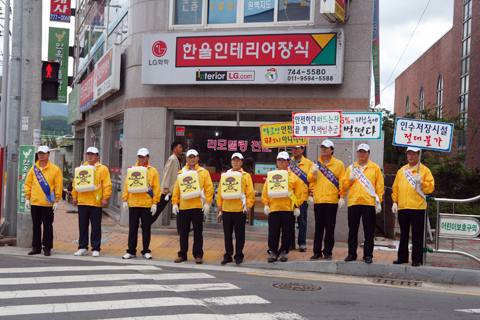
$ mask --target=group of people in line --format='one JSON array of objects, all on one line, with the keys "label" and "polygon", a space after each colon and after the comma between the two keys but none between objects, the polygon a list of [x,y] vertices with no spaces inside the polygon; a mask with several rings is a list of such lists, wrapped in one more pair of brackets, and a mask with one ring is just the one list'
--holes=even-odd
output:
[{"label": "group of people in line", "polygon": [[[315,163],[303,156],[305,146],[294,146],[291,158],[286,151],[279,152],[276,161],[277,169],[268,173],[262,194],[263,211],[268,217],[268,262],[287,261],[287,254],[295,248],[295,218],[299,228],[297,241],[301,252],[306,252],[307,210],[312,204],[315,215],[315,228],[312,260],[331,260],[335,239],[335,231],[337,211],[348,203],[348,254],[344,261],[353,261],[357,259],[359,225],[362,220],[364,236],[363,261],[372,264],[376,214],[380,213],[384,190],[384,180],[381,168],[370,160],[370,147],[362,142],[357,149],[357,161],[345,169],[343,162],[334,157],[334,143],[328,139],[321,143],[321,155]],[[186,165],[181,167],[182,145],[178,141],[171,144],[172,154],[165,165],[161,185],[158,171],[150,165],[149,151],[144,147],[137,151],[138,162],[132,167],[142,169],[146,174],[147,187],[141,192],[134,191],[126,178],[123,193],[123,207],[129,216],[128,250],[122,259],[136,258],[139,222],[142,229],[143,258],[152,259],[150,248],[151,226],[171,200],[173,214],[177,216],[177,224],[180,241],[180,250],[174,262],[179,263],[187,260],[189,234],[193,225],[193,243],[192,254],[197,264],[203,263],[203,219],[209,212],[215,191],[209,172],[199,165],[199,153],[193,149],[186,151]],[[408,147],[407,152],[408,163],[398,171],[392,188],[393,212],[398,215],[401,236],[397,259],[394,264],[408,263],[409,253],[408,247],[410,226],[412,231],[412,266],[420,266],[422,262],[422,245],[426,204],[425,195],[434,191],[434,180],[429,169],[419,162],[420,148]],[[222,216],[224,233],[225,249],[222,265],[232,262],[239,264],[244,260],[245,225],[255,201],[255,191],[251,176],[242,169],[244,156],[237,152],[231,156],[231,169],[223,173],[216,196],[218,216]],[[41,146],[38,150],[38,160],[28,173],[25,183],[26,208],[31,210],[33,225],[32,249],[28,255],[41,253],[43,244],[44,256],[50,256],[53,243],[53,218],[62,194],[63,180],[60,169],[49,161],[49,147]],[[100,256],[102,208],[107,207],[112,187],[108,168],[99,162],[99,150],[90,146],[86,152],[86,161],[83,166],[94,166],[94,190],[86,191],[76,190],[74,180],[72,195],[74,206],[78,206],[79,235],[78,251],[73,254],[80,257],[88,254],[89,223],[91,227],[90,242],[93,257]],[[40,233],[43,223],[43,241]],[[235,232],[235,248],[232,242]]]}]

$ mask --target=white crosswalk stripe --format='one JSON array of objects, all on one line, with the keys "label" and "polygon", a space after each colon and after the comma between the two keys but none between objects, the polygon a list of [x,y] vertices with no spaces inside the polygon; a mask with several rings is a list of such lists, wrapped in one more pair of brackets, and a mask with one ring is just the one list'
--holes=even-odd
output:
[{"label": "white crosswalk stripe", "polygon": [[193,319],[198,320],[252,320],[250,319],[259,320],[305,320],[305,318],[291,312],[276,312],[274,313],[254,313],[232,314],[183,314],[175,315],[155,316],[139,317],[117,318],[107,319],[110,320],[189,320]]},{"label": "white crosswalk stripe", "polygon": [[456,309],[455,311],[468,313],[475,314],[480,314],[480,309]]},{"label": "white crosswalk stripe", "polygon": [[[48,267],[14,268],[4,268],[0,269],[0,274],[17,273],[32,273],[55,272],[66,271],[70,272],[75,271],[85,271],[86,267],[82,266],[77,267],[73,266],[62,266],[60,267]],[[144,271],[151,270],[161,270],[161,268],[155,266],[143,265],[126,265],[124,266],[89,266],[88,268],[89,272],[94,271],[104,271],[106,270],[110,271],[121,270],[119,271],[132,270]]]}]

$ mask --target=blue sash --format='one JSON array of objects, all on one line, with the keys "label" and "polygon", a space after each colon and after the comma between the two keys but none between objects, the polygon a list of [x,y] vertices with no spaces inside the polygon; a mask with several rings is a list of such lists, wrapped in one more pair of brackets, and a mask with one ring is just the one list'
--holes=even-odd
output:
[{"label": "blue sash", "polygon": [[317,161],[317,164],[319,168],[319,170],[326,178],[329,181],[338,189],[339,189],[339,182],[337,178],[331,170],[329,169],[324,165],[321,162]]},{"label": "blue sash", "polygon": [[52,202],[56,203],[55,194],[54,195],[54,190],[50,191],[50,187],[44,176],[37,166],[34,165],[34,172],[36,177],[39,184],[46,196],[46,199],[45,199],[48,203],[49,204]]},{"label": "blue sash", "polygon": [[153,199],[153,191],[150,186],[150,184],[148,184],[148,191],[147,192],[149,196]]},{"label": "blue sash", "polygon": [[292,159],[289,159],[289,169],[298,177],[308,186],[309,184],[307,178],[307,174],[298,167],[298,165],[294,163]]}]

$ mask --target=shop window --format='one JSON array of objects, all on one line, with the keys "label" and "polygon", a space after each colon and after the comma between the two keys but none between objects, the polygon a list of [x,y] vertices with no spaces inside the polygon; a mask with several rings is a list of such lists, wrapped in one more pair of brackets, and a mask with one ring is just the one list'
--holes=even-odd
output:
[{"label": "shop window", "polygon": [[291,122],[292,120],[292,114],[290,113],[263,113],[260,112],[256,113],[240,113],[240,121],[252,121],[273,122]]},{"label": "shop window", "polygon": [[209,0],[208,11],[208,24],[220,24],[237,23],[237,0]]},{"label": "shop window", "polygon": [[419,107],[418,105],[419,113],[419,119],[421,120],[423,119],[423,115],[422,111],[424,110],[424,90],[422,85],[420,92],[419,101]]},{"label": "shop window", "polygon": [[111,126],[110,139],[111,142],[110,147],[110,158],[109,164],[110,174],[112,185],[112,192],[111,196],[109,200],[109,205],[120,209],[120,205],[123,203],[122,196],[122,169],[123,147],[122,148],[123,140],[123,134],[124,122],[122,117],[121,119],[114,121]]},{"label": "shop window", "polygon": [[108,33],[109,35],[112,31],[119,23],[124,17],[127,14],[129,6],[128,0],[110,0],[108,6],[109,6],[108,17]]},{"label": "shop window", "polygon": [[278,21],[295,21],[310,20],[310,0],[278,0]]},{"label": "shop window", "polygon": [[258,0],[245,0],[244,5],[244,23],[267,22],[274,22],[274,14],[275,0],[256,1]]},{"label": "shop window", "polygon": [[405,114],[411,113],[410,112],[410,99],[408,95],[407,94],[406,103]]},{"label": "shop window", "polygon": [[174,7],[174,25],[191,25],[202,24],[202,10],[203,0],[174,0],[175,4]]},{"label": "shop window", "polygon": [[226,113],[215,112],[213,113],[204,112],[198,113],[193,112],[189,112],[187,113],[179,113],[175,114],[175,119],[178,120],[195,120],[226,121],[235,121],[237,120],[237,116],[236,112]]},{"label": "shop window", "polygon": [[437,113],[437,117],[440,118],[442,117],[443,101],[443,78],[441,74],[440,74],[438,79],[437,86],[437,99],[436,103]]}]

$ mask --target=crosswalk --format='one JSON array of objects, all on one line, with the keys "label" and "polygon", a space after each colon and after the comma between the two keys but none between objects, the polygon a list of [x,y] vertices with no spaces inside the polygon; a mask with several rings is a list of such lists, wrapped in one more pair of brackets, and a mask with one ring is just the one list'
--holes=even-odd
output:
[{"label": "crosswalk", "polygon": [[[177,272],[165,271],[155,266],[143,265],[111,266],[106,265],[96,266],[66,266],[46,267],[0,268],[0,320],[34,315],[39,319],[65,319],[82,318],[95,319],[98,314],[103,315],[97,319],[146,320],[158,319],[163,320],[179,320],[190,319],[201,320],[234,319],[238,320],[245,319],[274,320],[272,319],[305,320],[300,315],[290,312],[265,312],[273,303],[257,295],[241,294],[241,288],[231,283],[220,282],[211,274],[199,272]],[[261,312],[253,312],[255,305],[262,306]],[[225,312],[230,306],[234,312],[230,313]],[[127,316],[118,318],[118,314]],[[239,314],[238,310],[246,310]]]}]

